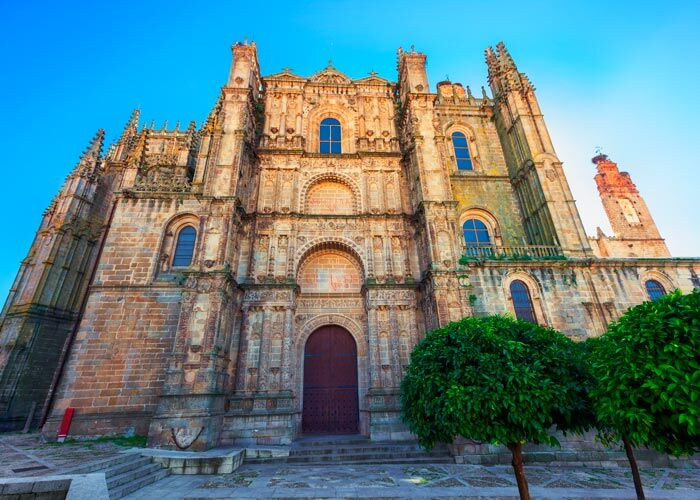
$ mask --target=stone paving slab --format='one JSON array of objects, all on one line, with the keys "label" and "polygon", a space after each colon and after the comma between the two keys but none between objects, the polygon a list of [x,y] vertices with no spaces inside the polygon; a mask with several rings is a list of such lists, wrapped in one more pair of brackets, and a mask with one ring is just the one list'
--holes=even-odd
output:
[{"label": "stone paving slab", "polygon": [[85,463],[114,456],[126,449],[111,442],[80,442],[73,444],[46,443],[38,433],[30,434],[0,434],[0,477],[22,477],[57,474]]},{"label": "stone paving slab", "polygon": [[[281,498],[502,498],[518,498],[517,489],[510,466],[489,466],[454,464],[416,465],[365,465],[295,466],[284,464],[245,464],[232,474],[213,476],[171,476],[138,491],[126,498],[163,500],[239,498],[244,499]],[[636,498],[629,469],[621,467],[604,468],[528,466],[526,472],[533,498],[565,499],[570,498]],[[700,469],[642,469],[643,481],[648,499],[700,499]]]}]

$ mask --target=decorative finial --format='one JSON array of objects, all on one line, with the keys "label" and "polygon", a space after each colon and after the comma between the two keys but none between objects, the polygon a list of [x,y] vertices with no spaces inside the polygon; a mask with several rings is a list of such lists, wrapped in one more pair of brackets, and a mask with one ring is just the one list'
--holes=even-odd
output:
[{"label": "decorative finial", "polygon": [[483,99],[486,100],[488,99],[488,95],[487,94],[484,86],[481,86],[482,96]]},{"label": "decorative finial", "polygon": [[447,74],[446,73],[445,79],[446,81],[450,81],[449,75]]},{"label": "decorative finial", "polygon": [[290,67],[285,67],[281,69],[284,74],[288,74],[291,73],[292,68]]},{"label": "decorative finial", "polygon": [[327,68],[333,68],[333,64],[332,59],[329,59],[327,64]]},{"label": "decorative finial", "polygon": [[377,76],[377,72],[376,72],[372,69],[368,74],[372,77],[376,77]]},{"label": "decorative finial", "polygon": [[248,37],[246,36],[243,41],[243,45],[248,45]]},{"label": "decorative finial", "polygon": [[167,130],[168,124],[167,118],[165,121],[164,119],[163,130]]},{"label": "decorative finial", "polygon": [[415,47],[413,44],[409,47],[411,48],[411,52],[414,53],[415,53]]},{"label": "decorative finial", "polygon": [[175,125],[175,131],[179,131],[180,129],[180,120],[178,120]]},{"label": "decorative finial", "polygon": [[467,95],[469,99],[473,98],[472,92],[469,85],[467,85],[466,89]]}]

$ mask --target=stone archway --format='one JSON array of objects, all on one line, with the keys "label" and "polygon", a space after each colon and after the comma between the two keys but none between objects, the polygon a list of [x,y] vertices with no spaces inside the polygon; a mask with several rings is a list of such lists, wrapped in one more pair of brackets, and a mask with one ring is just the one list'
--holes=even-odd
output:
[{"label": "stone archway", "polygon": [[306,340],[304,353],[302,431],[306,434],[355,434],[359,432],[358,365],[357,360],[357,345],[351,333],[338,325],[326,325],[314,331]]}]

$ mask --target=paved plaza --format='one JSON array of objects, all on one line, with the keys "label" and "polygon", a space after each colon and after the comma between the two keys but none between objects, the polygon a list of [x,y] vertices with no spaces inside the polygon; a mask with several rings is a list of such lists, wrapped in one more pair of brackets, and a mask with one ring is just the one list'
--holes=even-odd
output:
[{"label": "paved plaza", "polygon": [[29,434],[0,434],[0,477],[22,477],[60,474],[67,470],[86,463],[113,456],[127,448],[118,445],[113,442],[97,442],[93,441],[58,444],[54,442],[45,442],[37,432]]},{"label": "paved plaza", "polygon": [[[510,466],[444,465],[359,465],[299,466],[265,464],[261,465],[244,465],[232,474],[217,476],[170,476],[125,498],[131,499],[158,500],[226,498],[257,499],[270,498],[485,498],[518,498],[517,489]],[[585,468],[526,466],[526,472],[533,498],[635,498],[632,480],[627,468]],[[700,499],[700,471],[696,469],[643,469],[643,479],[648,499]]]},{"label": "paved plaza", "polygon": [[[243,499],[284,498],[518,498],[511,466],[488,466],[452,464],[412,465],[408,464],[315,466],[279,464],[244,464],[235,473],[224,475],[171,475],[132,494],[126,498],[168,500],[182,499],[239,498]],[[90,442],[59,444],[43,442],[38,434],[8,434],[0,436],[0,477],[16,477],[56,475],[88,462],[115,456],[127,448],[111,442]],[[577,467],[526,465],[526,472],[533,498],[635,498],[631,476],[628,467]],[[700,499],[700,468],[641,468],[648,499]]]}]

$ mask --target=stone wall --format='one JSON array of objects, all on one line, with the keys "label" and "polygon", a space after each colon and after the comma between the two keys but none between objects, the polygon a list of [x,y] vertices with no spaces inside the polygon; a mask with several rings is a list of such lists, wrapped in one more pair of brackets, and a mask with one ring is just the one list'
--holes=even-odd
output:
[{"label": "stone wall", "polygon": [[476,315],[514,313],[509,284],[516,279],[523,281],[528,287],[538,323],[552,327],[580,340],[592,335],[600,335],[606,330],[609,323],[615,320],[629,308],[649,299],[644,285],[645,279],[653,278],[662,282],[668,291],[678,288],[687,293],[698,285],[693,280],[693,275],[700,266],[696,260],[684,261],[680,259],[674,261],[654,260],[602,260],[569,259],[551,262],[543,261],[521,261],[515,262],[489,261],[469,262],[464,270],[469,279],[467,285],[474,296],[473,310]]}]

